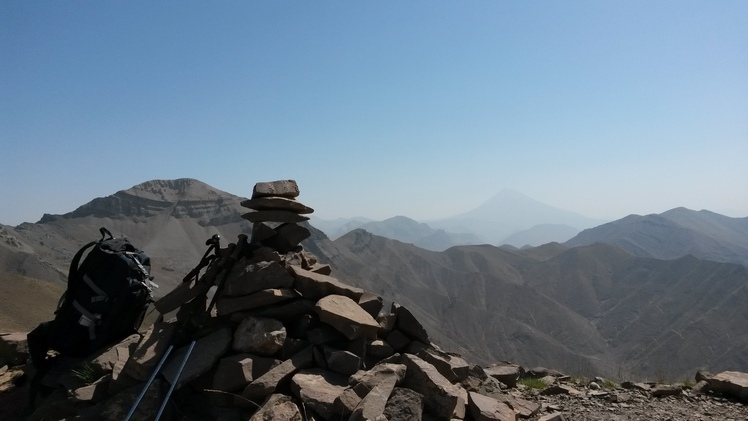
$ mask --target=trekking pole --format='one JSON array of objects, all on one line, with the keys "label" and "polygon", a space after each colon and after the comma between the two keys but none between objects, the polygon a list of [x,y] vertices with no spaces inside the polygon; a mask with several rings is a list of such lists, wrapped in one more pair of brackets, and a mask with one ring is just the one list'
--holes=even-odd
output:
[{"label": "trekking pole", "polygon": [[[130,421],[134,413],[163,365],[169,356],[175,345],[170,344],[146,383],[129,412],[125,420]],[[200,269],[208,264],[213,259],[209,257],[210,252],[214,250],[214,259],[218,254],[218,250],[220,250],[220,236],[217,234],[211,237],[206,243],[209,247],[206,251],[197,267],[184,278],[183,282],[189,282],[192,277],[198,277]]]},{"label": "trekking pole", "polygon": [[170,345],[165,353],[152,373],[146,384],[137,398],[134,404],[131,408],[126,418],[126,421],[129,421],[143,398],[164,363],[173,349],[174,345]]},{"label": "trekking pole", "polygon": [[[247,236],[241,233],[234,249],[226,262],[223,275],[218,284],[207,310],[203,313],[197,326],[198,330],[201,329],[206,317],[209,316],[217,299],[222,291],[224,285],[230,274],[234,264],[240,257],[245,250],[247,243]],[[163,401],[155,418],[155,421],[159,421],[162,414],[169,400],[172,393],[176,386],[186,364],[193,350],[197,340],[193,339],[190,344],[186,353],[171,383],[170,387]]]}]

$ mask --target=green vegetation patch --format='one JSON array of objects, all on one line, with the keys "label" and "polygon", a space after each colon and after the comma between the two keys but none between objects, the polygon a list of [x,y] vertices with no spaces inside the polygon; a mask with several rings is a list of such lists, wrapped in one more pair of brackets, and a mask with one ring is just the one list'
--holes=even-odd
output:
[{"label": "green vegetation patch", "polygon": [[538,378],[523,378],[518,381],[518,384],[523,385],[530,389],[536,389],[541,390],[547,388],[548,386],[542,379]]}]

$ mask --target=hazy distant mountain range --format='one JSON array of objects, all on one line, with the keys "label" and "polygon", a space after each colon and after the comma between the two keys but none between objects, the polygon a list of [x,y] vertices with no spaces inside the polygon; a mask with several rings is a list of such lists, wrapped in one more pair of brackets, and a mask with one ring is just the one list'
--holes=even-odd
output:
[{"label": "hazy distant mountain range", "polygon": [[[426,246],[447,245],[450,231],[399,216],[386,221],[360,221],[362,226],[332,241],[311,221],[312,236],[302,245],[332,267],[334,277],[404,304],[418,316],[438,344],[476,362],[487,363],[508,360],[531,366],[543,365],[575,373],[655,375],[658,371],[673,377],[693,373],[695,368],[748,370],[748,333],[744,327],[748,316],[748,248],[745,243],[748,218],[731,218],[705,211],[698,212],[680,208],[659,215],[631,216],[586,230],[563,244],[556,242],[520,249],[510,246],[474,245],[454,246],[443,252],[428,250]],[[38,282],[61,285],[73,255],[84,243],[97,238],[101,225],[128,237],[152,257],[155,280],[162,285],[161,294],[169,291],[199,260],[205,249],[205,240],[218,232],[226,243],[252,228],[242,217],[241,198],[213,188],[195,179],[150,181],[92,201],[65,215],[45,215],[39,222],[0,227],[0,319],[0,331],[19,325],[19,307],[9,303],[34,303],[25,307],[52,317],[55,289],[39,294]],[[505,207],[526,201],[512,192],[500,194],[476,211],[451,220],[453,224],[489,219],[491,209],[508,211],[501,221],[521,221]],[[566,213],[567,219],[538,231],[551,232],[573,222],[580,227],[586,219]],[[385,238],[385,234],[410,238],[411,242]],[[540,205],[534,218],[551,212]],[[539,220],[527,217],[528,225]]]},{"label": "hazy distant mountain range", "polygon": [[748,265],[748,218],[732,218],[705,210],[695,211],[680,207],[658,214],[641,216],[631,215],[619,220],[586,230],[564,244],[573,247],[602,242],[615,244],[635,255],[663,259],[673,259],[690,254],[702,259],[723,262],[732,262]]},{"label": "hazy distant mountain range", "polygon": [[363,218],[356,218],[331,220],[312,219],[311,223],[324,232],[331,238],[335,239],[355,229],[360,228],[372,233],[418,246],[429,250],[442,251],[456,245],[491,244],[495,245],[508,244],[516,247],[536,246],[551,242],[563,242],[569,240],[583,229],[595,226],[608,221],[592,219],[569,211],[559,209],[537,201],[510,189],[505,189],[478,207],[468,212],[451,217],[437,220],[418,222],[403,216],[399,216],[382,221],[374,221]]}]

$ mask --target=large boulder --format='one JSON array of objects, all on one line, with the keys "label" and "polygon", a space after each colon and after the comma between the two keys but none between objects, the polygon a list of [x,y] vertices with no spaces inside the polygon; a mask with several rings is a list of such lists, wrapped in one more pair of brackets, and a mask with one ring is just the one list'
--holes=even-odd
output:
[{"label": "large boulder", "polygon": [[359,306],[355,301],[348,297],[340,295],[329,295],[319,300],[316,305],[315,309],[321,321],[333,327],[337,330],[345,335],[350,341],[359,338],[365,338],[376,339],[379,325],[373,317]]},{"label": "large boulder", "polygon": [[406,376],[403,385],[423,395],[426,410],[440,419],[464,418],[467,404],[467,393],[462,387],[451,383],[433,366],[415,355],[403,354],[402,359],[407,368]]},{"label": "large boulder", "polygon": [[287,336],[286,330],[283,324],[279,321],[273,319],[253,317],[249,316],[242,321],[236,329],[234,333],[232,347],[233,351],[252,353],[264,356],[271,356],[280,350],[283,346]]},{"label": "large boulder", "polygon": [[291,390],[304,404],[308,408],[314,411],[324,418],[330,420],[339,418],[341,415],[336,416],[334,405],[336,398],[346,389],[348,379],[346,376],[326,370],[318,369],[301,370],[292,377],[291,382]]},{"label": "large boulder", "polygon": [[748,402],[748,373],[733,371],[724,371],[707,380],[712,390],[734,397],[743,402]]}]

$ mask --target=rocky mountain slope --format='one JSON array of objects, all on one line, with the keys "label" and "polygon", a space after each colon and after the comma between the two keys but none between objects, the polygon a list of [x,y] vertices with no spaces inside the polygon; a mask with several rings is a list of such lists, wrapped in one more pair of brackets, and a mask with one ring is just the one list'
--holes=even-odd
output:
[{"label": "rocky mountain slope", "polygon": [[345,233],[349,232],[355,229],[362,229],[373,234],[400,241],[406,243],[410,243],[416,246],[427,250],[438,251],[442,251],[456,245],[479,244],[483,243],[482,238],[478,235],[467,233],[453,233],[438,229],[434,229],[424,223],[420,223],[414,220],[404,216],[397,216],[381,221],[375,221],[363,222],[354,226],[350,224],[346,226],[347,230]]},{"label": "rocky mountain slope", "polygon": [[[311,232],[284,224],[276,228],[256,224],[250,242],[243,236],[219,252],[201,277],[180,285],[156,302],[156,308],[165,314],[176,310],[176,318],[157,322],[144,331],[131,335],[84,358],[56,357],[34,390],[28,386],[35,367],[23,363],[29,355],[24,333],[0,335],[0,417],[6,420],[83,419],[119,419],[212,420],[374,420],[409,421],[418,420],[517,421],[647,419],[672,421],[710,418],[741,419],[748,411],[739,401],[748,402],[748,373],[728,371],[713,375],[699,371],[694,380],[675,384],[618,382],[602,378],[571,377],[551,368],[526,368],[508,361],[484,366],[466,362],[459,354],[444,351],[430,341],[430,334],[408,308],[396,303],[385,306],[382,298],[333,277],[330,265],[320,264],[315,256],[296,245]],[[206,291],[217,283],[218,289],[205,314],[194,310],[207,305]],[[32,396],[38,404],[26,405]],[[255,219],[266,218],[257,211]]]},{"label": "rocky mountain slope", "polygon": [[[478,362],[493,362],[506,359],[531,366],[546,365],[573,373],[613,375],[623,372],[647,378],[659,373],[676,378],[703,366],[714,371],[748,366],[745,329],[746,267],[687,257],[669,261],[635,256],[617,246],[598,244],[576,248],[554,243],[527,249],[486,246],[460,246],[439,253],[358,230],[333,241],[307,224],[312,236],[303,242],[305,248],[333,267],[352,284],[408,306],[431,332],[436,343]],[[3,228],[0,234],[0,281],[9,286],[7,273],[48,280],[63,280],[72,255],[85,243],[98,237],[98,227],[105,226],[116,234],[124,234],[152,257],[155,280],[163,285],[159,295],[171,289],[198,262],[205,249],[204,241],[217,233],[227,239],[251,232],[251,224],[242,218],[241,197],[222,192],[194,179],[150,181],[107,197],[96,199],[67,215],[47,215],[38,223]],[[660,242],[671,242],[664,230]],[[47,312],[50,318],[54,308],[51,304]]]},{"label": "rocky mountain slope", "polygon": [[[30,389],[28,379],[36,369],[25,362],[29,354],[25,333],[0,334],[0,417],[9,420],[82,419],[98,420],[119,419],[214,420],[232,419],[265,420],[389,420],[393,421],[444,420],[490,421],[637,418],[679,420],[703,416],[740,417],[748,414],[736,400],[748,402],[748,374],[742,372],[696,373],[696,384],[618,383],[598,377],[592,379],[572,378],[556,370],[539,367],[527,368],[507,362],[479,365],[466,362],[458,353],[445,351],[432,342],[430,333],[408,308],[397,303],[385,305],[383,298],[333,277],[333,270],[299,245],[311,232],[298,224],[309,209],[295,201],[299,188],[284,181],[256,188],[252,200],[241,202],[256,211],[243,216],[254,222],[252,237],[240,234],[235,242],[218,251],[202,275],[179,285],[154,304],[161,314],[176,313],[176,317],[154,323],[146,330],[119,339],[86,357],[48,356],[49,369],[39,372],[39,386]],[[462,258],[460,269],[470,269],[479,260]],[[215,295],[207,294],[215,286]],[[32,399],[39,404],[26,405]]]},{"label": "rocky mountain slope", "polygon": [[251,233],[251,223],[241,218],[243,211],[239,203],[245,199],[213,188],[197,180],[189,179],[149,181],[106,197],[97,198],[70,213],[62,215],[45,215],[37,224],[25,223],[15,227],[2,227],[6,241],[0,247],[3,257],[0,271],[23,274],[27,276],[65,281],[72,256],[86,243],[100,238],[99,227],[105,227],[116,236],[126,236],[137,247],[147,251],[153,262],[152,273],[166,287],[173,287],[199,260],[205,250],[204,242],[215,234],[234,239],[240,232]]},{"label": "rocky mountain slope", "polygon": [[748,317],[748,311],[740,303],[748,298],[748,274],[744,266],[705,261],[690,257],[669,261],[636,257],[615,246],[603,244],[574,248],[550,244],[540,248],[514,251],[488,246],[456,247],[442,253],[435,253],[358,230],[340,238],[322,250],[338,270],[361,286],[387,297],[394,297],[417,313],[439,342],[479,362],[507,359],[524,364],[552,366],[571,372],[612,375],[623,372],[629,375],[652,376],[656,373],[675,378],[698,368],[715,365],[715,369],[746,366],[748,339],[741,325]]},{"label": "rocky mountain slope", "polygon": [[663,259],[674,259],[690,254],[702,259],[748,265],[748,218],[732,218],[705,210],[695,211],[684,208],[676,208],[663,213],[642,216],[631,215],[622,219],[585,230],[564,244],[573,247],[592,244],[596,242],[603,242],[615,244],[635,255]]}]

